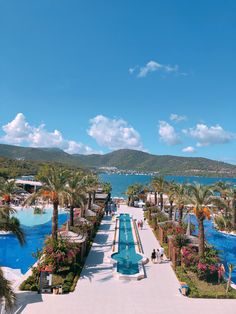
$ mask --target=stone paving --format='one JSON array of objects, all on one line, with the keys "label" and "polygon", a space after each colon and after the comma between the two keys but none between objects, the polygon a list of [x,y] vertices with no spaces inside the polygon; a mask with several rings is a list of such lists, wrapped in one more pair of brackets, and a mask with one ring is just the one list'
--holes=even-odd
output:
[{"label": "stone paving", "polygon": [[[74,293],[67,295],[40,295],[29,293],[20,293],[19,300],[22,306],[18,313],[42,314],[49,313],[58,313],[103,314],[137,314],[141,313],[148,314],[181,314],[185,313],[198,314],[221,314],[225,312],[228,314],[236,314],[236,300],[222,300],[192,299],[181,296],[178,290],[179,286],[178,281],[171,267],[170,263],[166,261],[161,264],[152,264],[150,261],[145,267],[146,278],[139,281],[124,281],[115,279],[112,274],[112,267],[107,260],[107,256],[111,254],[111,249],[114,232],[114,222],[111,221],[111,217],[105,217],[103,220],[88,257]],[[143,230],[140,230],[140,235],[143,246],[144,252],[149,258],[153,248],[158,248],[159,244],[148,225],[144,225]],[[129,207],[122,205],[119,210],[125,212],[132,214],[136,219],[143,219],[143,214],[142,209]]]}]

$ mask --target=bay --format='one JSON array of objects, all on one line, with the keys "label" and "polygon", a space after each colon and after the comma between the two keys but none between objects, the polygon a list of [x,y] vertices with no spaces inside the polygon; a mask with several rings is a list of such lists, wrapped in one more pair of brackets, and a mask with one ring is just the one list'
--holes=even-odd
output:
[{"label": "bay", "polygon": [[[126,198],[125,191],[127,190],[128,186],[135,183],[139,183],[144,185],[148,185],[154,177],[150,175],[136,175],[114,174],[104,174],[99,175],[101,182],[107,182],[111,183],[112,187],[112,196],[121,197]],[[180,183],[190,183],[197,182],[201,184],[208,185],[214,184],[219,181],[225,182],[236,186],[236,178],[218,178],[198,177],[194,176],[190,177],[182,176],[165,176],[164,178],[168,181],[174,181]]]}]

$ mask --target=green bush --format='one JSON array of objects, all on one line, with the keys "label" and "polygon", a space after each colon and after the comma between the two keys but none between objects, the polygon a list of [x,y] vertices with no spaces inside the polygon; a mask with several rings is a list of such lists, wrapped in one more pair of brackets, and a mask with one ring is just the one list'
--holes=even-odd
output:
[{"label": "green bush", "polygon": [[181,234],[177,234],[174,236],[174,240],[173,241],[175,246],[179,248],[181,248],[188,245],[190,241],[186,235],[179,233]]},{"label": "green bush", "polygon": [[39,287],[38,286],[34,284],[35,285],[32,285],[30,290],[33,291],[38,291],[39,289]]},{"label": "green bush", "polygon": [[65,282],[62,287],[63,291],[63,293],[69,293],[71,289],[72,283],[70,282]]},{"label": "green bush", "polygon": [[71,273],[68,273],[65,279],[65,282],[73,282],[75,275],[73,272],[69,272]]},{"label": "green bush", "polygon": [[25,283],[23,287],[25,288],[21,290],[27,291],[31,291],[31,285],[27,283]]}]

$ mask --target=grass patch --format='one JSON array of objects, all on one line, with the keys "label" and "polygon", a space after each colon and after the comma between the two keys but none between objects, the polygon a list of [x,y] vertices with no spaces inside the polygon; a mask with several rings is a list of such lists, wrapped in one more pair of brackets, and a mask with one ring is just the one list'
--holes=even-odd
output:
[{"label": "grass patch", "polygon": [[236,299],[236,290],[232,288],[231,287],[227,295],[226,292],[226,282],[220,283],[222,284],[210,283],[205,281],[199,280],[196,274],[190,271],[186,270],[179,266],[179,267],[176,268],[175,272],[179,281],[183,281],[187,283],[190,289],[189,294],[188,296],[194,298],[204,298],[225,299]]}]

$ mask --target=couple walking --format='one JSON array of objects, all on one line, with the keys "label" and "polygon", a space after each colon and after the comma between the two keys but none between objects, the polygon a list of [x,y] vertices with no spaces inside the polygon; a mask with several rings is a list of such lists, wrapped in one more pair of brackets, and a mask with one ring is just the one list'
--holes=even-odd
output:
[{"label": "couple walking", "polygon": [[154,263],[161,263],[163,260],[164,252],[164,248],[162,247],[158,248],[157,250],[153,249],[151,256],[151,261]]}]

